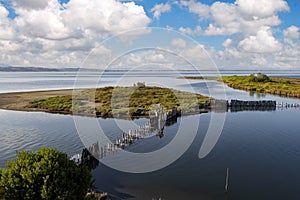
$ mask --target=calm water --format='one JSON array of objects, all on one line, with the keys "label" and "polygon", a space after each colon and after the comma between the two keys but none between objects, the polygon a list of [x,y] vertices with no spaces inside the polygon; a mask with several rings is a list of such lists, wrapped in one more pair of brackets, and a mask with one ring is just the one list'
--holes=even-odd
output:
[{"label": "calm water", "polygon": [[[221,135],[211,152],[203,159],[198,159],[198,153],[211,120],[211,113],[178,118],[178,122],[165,128],[163,138],[153,137],[139,141],[128,149],[128,151],[141,152],[147,152],[159,149],[171,142],[180,126],[184,124],[183,130],[186,135],[191,131],[198,132],[192,144],[180,158],[170,165],[158,171],[142,174],[132,174],[117,171],[101,164],[93,173],[98,189],[125,199],[149,199],[162,197],[164,199],[262,199],[299,199],[300,175],[298,171],[300,164],[300,128],[299,124],[300,110],[293,109],[268,112],[251,111],[245,112],[227,113],[224,127]],[[42,146],[57,148],[66,152],[70,155],[81,151],[83,145],[78,135],[72,116],[55,114],[22,112],[0,110],[0,167],[4,167],[4,162],[15,157],[15,150],[35,150]],[[0,73],[0,92],[72,88],[75,80],[75,73]],[[223,88],[221,83],[211,81],[207,83],[198,81],[188,81],[176,79],[173,73],[153,73],[148,74],[134,73],[122,78],[121,84],[130,85],[138,80],[143,80],[152,85],[161,85],[174,88],[218,97]],[[299,99],[282,98],[269,95],[254,94],[225,87],[227,99],[274,99],[278,101],[300,103]],[[111,139],[120,133],[119,123],[125,129],[132,127],[132,122],[124,120],[102,119],[96,119],[106,133]],[[107,73],[99,83],[98,86],[117,85],[124,73]],[[226,167],[230,167],[230,191],[227,197],[224,193]],[[89,79],[97,75],[88,72],[85,77],[81,77],[83,83],[82,88],[91,86]],[[188,130],[196,120],[200,120],[198,130]],[[146,119],[133,120],[134,125],[146,123]],[[83,118],[89,122],[95,119]],[[114,159],[114,155],[110,155],[108,159]],[[283,75],[291,76],[287,72]]]}]

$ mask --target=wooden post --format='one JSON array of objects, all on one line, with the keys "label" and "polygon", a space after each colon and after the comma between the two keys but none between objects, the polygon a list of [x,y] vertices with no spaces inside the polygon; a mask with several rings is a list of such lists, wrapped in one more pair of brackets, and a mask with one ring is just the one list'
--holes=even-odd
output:
[{"label": "wooden post", "polygon": [[227,168],[226,176],[225,185],[225,193],[228,193],[229,181],[229,168]]}]

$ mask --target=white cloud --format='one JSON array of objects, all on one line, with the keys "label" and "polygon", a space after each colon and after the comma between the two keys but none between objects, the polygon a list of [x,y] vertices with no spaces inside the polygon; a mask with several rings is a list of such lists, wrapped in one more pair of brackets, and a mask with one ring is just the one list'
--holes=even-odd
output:
[{"label": "white cloud", "polygon": [[15,32],[13,28],[13,24],[12,21],[7,18],[7,17],[9,13],[7,9],[0,4],[0,40],[8,40],[13,38],[15,34]]},{"label": "white cloud", "polygon": [[294,39],[299,38],[299,28],[293,25],[291,26],[285,30],[284,31],[284,36],[288,38]]},{"label": "white cloud", "polygon": [[247,52],[266,53],[276,52],[280,50],[281,50],[282,46],[280,42],[273,37],[272,32],[270,29],[270,27],[263,27],[255,34],[257,35],[251,35],[244,39],[245,40],[240,41],[239,46],[242,50]]},{"label": "white cloud", "polygon": [[285,30],[283,31],[284,35],[284,39],[287,43],[292,44],[293,44],[293,40],[296,39],[298,39],[300,34],[299,32],[299,28],[296,26],[293,25],[291,26]]},{"label": "white cloud", "polygon": [[186,41],[180,38],[175,38],[177,39],[173,39],[171,43],[172,45],[180,48],[185,48],[187,44],[186,45]]},{"label": "white cloud", "polygon": [[[100,45],[101,40],[108,36],[118,34],[118,33],[141,27],[147,27],[151,21],[145,12],[143,7],[132,2],[122,2],[115,0],[107,0],[103,1],[93,0],[88,1],[72,0],[67,3],[62,5],[56,0],[12,0],[12,5],[17,15],[14,19],[9,19],[7,10],[0,4],[0,45],[1,63],[13,65],[52,66],[59,67],[63,65],[63,67],[75,67],[79,65],[90,51]],[[145,34],[145,32],[136,31],[135,34]],[[107,50],[101,49],[105,52]]]},{"label": "white cloud", "polygon": [[[30,9],[28,10],[34,9],[38,10],[39,9],[44,9],[48,6],[49,2],[49,0],[24,0],[26,1],[22,0],[13,0],[12,2],[15,8],[16,7],[21,7],[25,9]],[[50,2],[52,3],[55,1]]]},{"label": "white cloud", "polygon": [[[177,70],[182,69],[194,69],[194,67],[201,69],[215,69],[215,66],[211,58],[214,53],[214,48],[207,48],[203,45],[194,43],[189,43],[181,38],[175,38],[171,41],[170,45],[163,48],[147,49],[140,51],[135,52],[125,55],[119,59],[114,66],[130,66],[134,68],[145,66],[157,66],[161,68],[172,68]],[[179,47],[181,48],[174,48],[174,46]],[[195,66],[191,65],[194,64]]]},{"label": "white cloud", "polygon": [[216,68],[212,59],[215,53],[215,52],[214,48],[210,48],[205,46],[201,44],[195,44],[191,46],[187,46],[183,51],[182,49],[180,53],[179,51],[179,55],[183,58],[195,65],[196,68],[201,69],[209,70],[213,70]]},{"label": "white cloud", "polygon": [[188,7],[190,12],[193,13],[198,14],[199,16],[200,22],[203,19],[208,17],[210,12],[210,7],[207,5],[203,4],[200,2],[196,2],[193,0],[188,1],[184,0],[181,0],[179,4],[180,6],[184,6]]},{"label": "white cloud", "polygon": [[241,14],[245,18],[249,19],[262,18],[266,18],[275,15],[277,12],[282,11],[288,11],[289,7],[286,1],[284,0],[261,0],[257,1],[249,0],[236,0],[236,4]]},{"label": "white cloud", "polygon": [[[273,28],[281,24],[282,22],[279,17],[278,13],[284,11],[289,11],[288,3],[284,0],[263,0],[259,1],[249,0],[237,0],[233,3],[228,3],[217,1],[210,6],[202,4],[201,5],[206,8],[207,13],[204,15],[200,8],[198,13],[193,10],[191,5],[196,2],[192,1],[182,0],[179,5],[183,7],[189,7],[189,12],[198,14],[200,19],[206,19],[208,23],[207,26],[203,24],[205,28],[199,33],[207,37],[215,35],[231,36],[222,43],[224,49],[217,52],[213,57],[217,64],[222,68],[239,69],[243,68],[249,69],[253,68],[262,69],[292,69],[300,66],[300,49],[298,41],[299,37],[299,27],[292,26],[283,31],[285,44],[281,44],[278,38],[273,35]],[[194,30],[189,27],[181,28],[178,31],[192,35],[194,34]],[[203,23],[200,20],[199,26]]]},{"label": "white cloud", "polygon": [[[251,34],[255,33],[262,27],[266,26],[270,26],[270,27],[279,25],[281,21],[276,13],[283,11],[288,11],[289,7],[286,1],[282,0],[263,0],[258,2],[253,0],[236,0],[235,3],[227,3],[218,1],[214,2],[211,6],[192,0],[188,1],[182,0],[178,4],[181,6],[189,8],[189,12],[194,13],[199,15],[200,21],[204,19],[209,20],[209,24],[207,28],[202,33],[209,36],[214,35],[231,35],[237,33],[242,33]],[[187,32],[192,32],[191,28],[188,27],[184,29]]]},{"label": "white cloud", "polygon": [[251,61],[252,65],[259,67],[266,67],[268,63],[268,62],[266,58],[262,56],[255,56],[251,58]]},{"label": "white cloud", "polygon": [[211,13],[213,20],[216,24],[210,24],[208,28],[205,32],[208,35],[215,35],[232,34],[240,31],[240,21],[239,14],[238,14],[236,6],[232,4],[225,3],[219,2],[215,2],[211,7]]},{"label": "white cloud", "polygon": [[171,7],[169,3],[164,4],[160,3],[162,4],[157,4],[151,9],[151,13],[152,12],[155,19],[159,19],[162,13],[163,13],[171,11]]},{"label": "white cloud", "polygon": [[181,27],[179,28],[179,32],[184,33],[182,34],[193,35],[200,35],[202,34],[202,30],[201,26],[198,26],[194,29],[192,29],[188,27],[187,28]]},{"label": "white cloud", "polygon": [[300,46],[295,45],[291,46],[290,45],[286,45],[282,50],[282,51],[276,54],[274,59],[275,61],[275,65],[279,67],[279,68],[288,69],[294,69],[300,66]]},{"label": "white cloud", "polygon": [[225,48],[230,46],[232,44],[232,40],[230,38],[226,39],[223,43],[222,46],[226,47]]},{"label": "white cloud", "polygon": [[[276,15],[278,11],[289,9],[287,4],[283,7],[276,6],[269,8],[270,4],[266,3],[259,10],[259,14],[255,15],[254,10],[253,12],[248,11],[248,12],[244,11],[244,6],[249,1],[245,1],[238,1],[234,4],[219,2],[215,2],[211,7],[211,18],[212,22],[209,25],[205,32],[206,35],[229,35],[237,33],[241,33],[252,34],[257,32],[261,28],[265,26],[275,26],[280,25],[281,21],[277,15]],[[251,0],[250,2],[254,2],[256,6],[261,4]],[[277,2],[277,0],[269,0],[272,1]],[[249,16],[252,12],[253,15]]]},{"label": "white cloud", "polygon": [[58,2],[59,1],[50,0],[44,9],[31,9],[29,10],[17,4],[15,10],[19,15],[16,19],[17,24],[22,33],[35,37],[39,37],[49,39],[55,39],[78,38],[88,34],[89,36],[100,37],[104,37],[108,34],[116,34],[123,31],[140,27],[145,27],[150,23],[150,19],[146,15],[142,6],[139,6],[132,2],[126,3],[121,3],[115,0],[98,1],[96,0],[86,1],[76,0],[72,0],[62,7]]}]

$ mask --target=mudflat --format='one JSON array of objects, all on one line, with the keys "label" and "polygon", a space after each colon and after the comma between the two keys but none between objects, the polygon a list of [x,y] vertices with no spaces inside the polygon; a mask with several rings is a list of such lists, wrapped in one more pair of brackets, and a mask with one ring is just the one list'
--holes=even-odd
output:
[{"label": "mudflat", "polygon": [[33,108],[29,106],[31,101],[38,99],[42,99],[52,97],[59,96],[72,95],[73,90],[72,89],[69,89],[65,90],[53,90],[41,91],[25,92],[5,93],[0,94],[0,109],[14,110],[23,111],[39,111],[42,109],[34,108]]}]

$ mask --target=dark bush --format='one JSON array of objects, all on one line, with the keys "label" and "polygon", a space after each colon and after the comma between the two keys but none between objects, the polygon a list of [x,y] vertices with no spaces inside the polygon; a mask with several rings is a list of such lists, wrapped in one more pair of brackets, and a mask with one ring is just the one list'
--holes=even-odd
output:
[{"label": "dark bush", "polygon": [[69,160],[66,154],[58,150],[46,148],[40,148],[37,153],[24,151],[18,152],[15,160],[6,163],[6,169],[0,169],[0,200],[25,199],[56,199],[60,200],[77,199],[79,200],[84,198],[91,182],[91,174],[85,165],[77,166],[73,161]]}]

